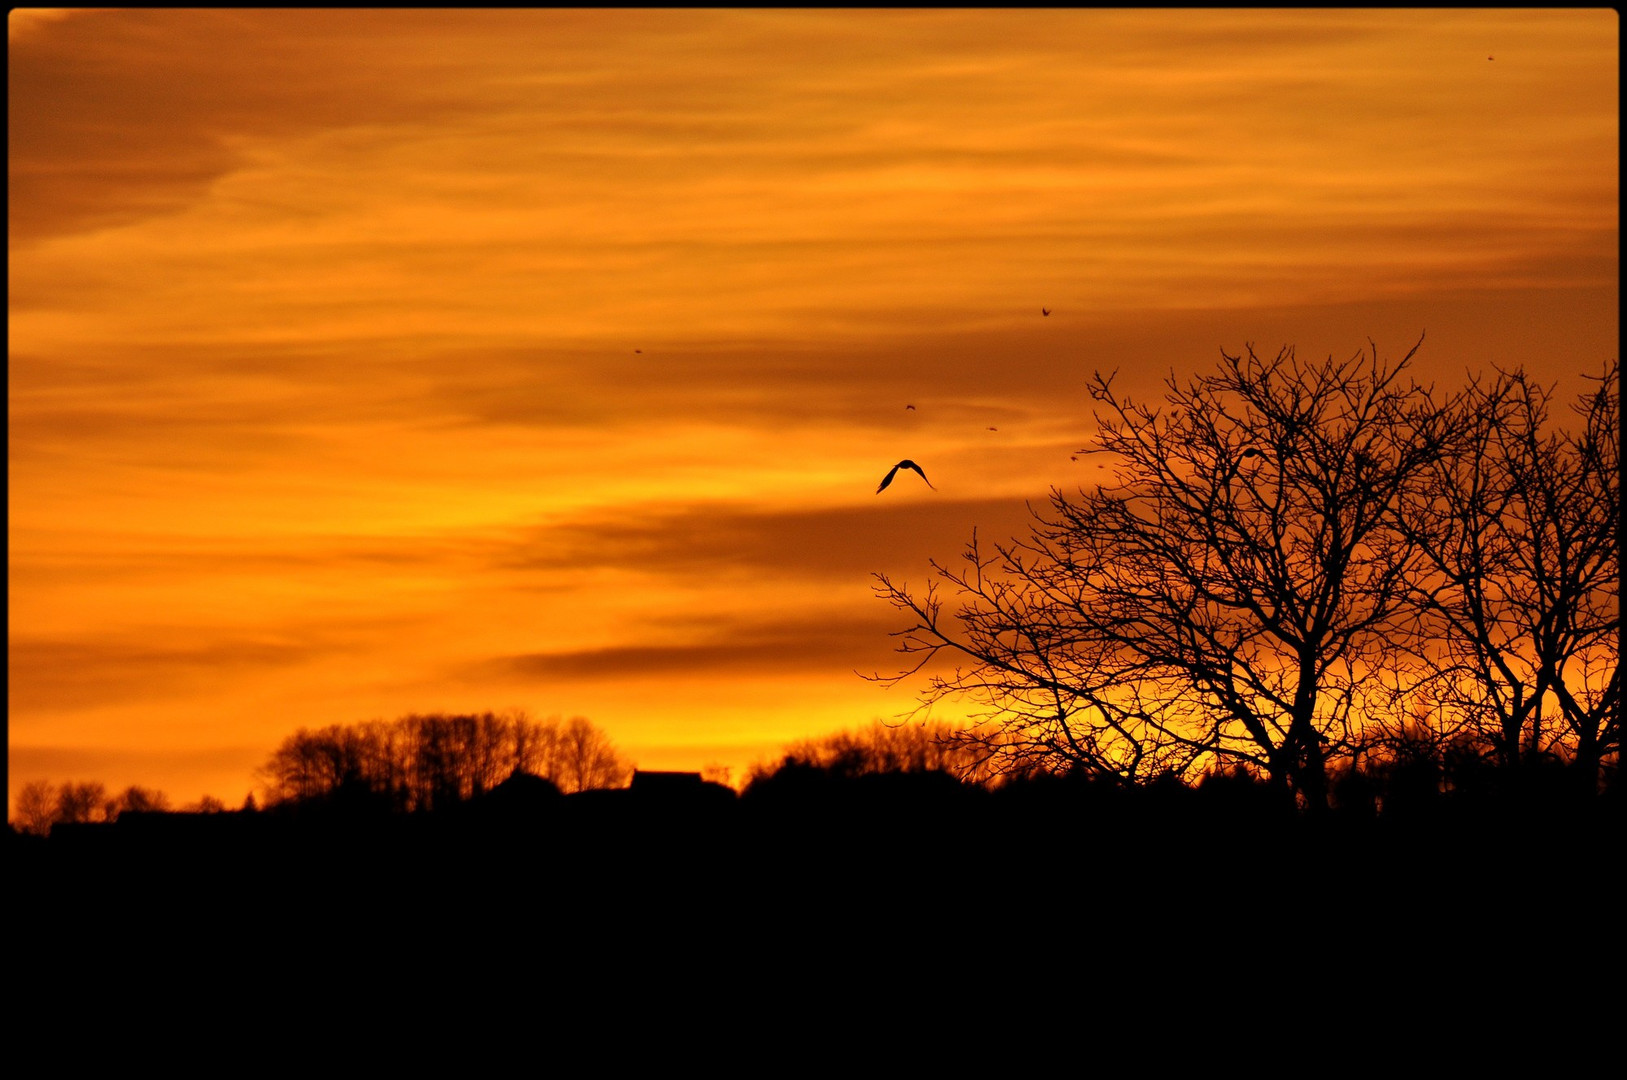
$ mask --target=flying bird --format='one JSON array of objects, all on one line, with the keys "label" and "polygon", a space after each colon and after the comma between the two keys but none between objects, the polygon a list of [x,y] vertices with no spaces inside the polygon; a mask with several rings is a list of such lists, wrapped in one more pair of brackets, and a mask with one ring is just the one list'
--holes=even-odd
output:
[{"label": "flying bird", "polygon": [[915,411],[917,407],[913,404],[908,404],[904,407],[909,411]]},{"label": "flying bird", "polygon": [[1042,307],[1042,316],[1047,316],[1051,313],[1049,309]]},{"label": "flying bird", "polygon": [[908,459],[902,460],[889,471],[881,482],[877,489],[878,494],[889,486],[898,470],[902,468],[912,470],[921,476],[928,484],[929,488],[934,488],[919,465]]}]

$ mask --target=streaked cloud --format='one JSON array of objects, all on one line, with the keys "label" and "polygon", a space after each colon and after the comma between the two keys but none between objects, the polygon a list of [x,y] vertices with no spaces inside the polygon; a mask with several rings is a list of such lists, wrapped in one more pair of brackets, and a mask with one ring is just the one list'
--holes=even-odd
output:
[{"label": "streaked cloud", "polygon": [[65,710],[115,703],[142,706],[195,693],[201,686],[240,682],[245,671],[284,668],[310,656],[310,647],[268,640],[219,640],[189,647],[151,639],[104,642],[38,640],[13,636],[8,645],[8,664],[14,673],[8,694],[8,707],[23,713],[44,709]]},{"label": "streaked cloud", "polygon": [[831,578],[864,579],[885,565],[903,563],[919,567],[947,542],[963,541],[977,524],[1005,536],[1017,531],[1028,517],[1024,503],[1013,499],[946,500],[880,503],[809,509],[761,510],[739,505],[694,503],[649,506],[621,514],[599,514],[575,521],[531,529],[502,555],[503,565],[513,568],[582,569],[598,566],[635,567],[680,578],[702,575],[741,575],[769,580],[792,578],[817,581]]},{"label": "streaked cloud", "polygon": [[637,678],[666,678],[686,682],[719,682],[744,675],[760,676],[793,673],[828,675],[831,671],[873,669],[878,655],[874,642],[884,641],[889,631],[897,629],[897,620],[873,611],[868,617],[822,616],[776,620],[708,620],[702,624],[667,628],[704,640],[673,643],[647,643],[497,657],[471,668],[469,675],[490,673],[546,680],[560,678],[594,680]]}]

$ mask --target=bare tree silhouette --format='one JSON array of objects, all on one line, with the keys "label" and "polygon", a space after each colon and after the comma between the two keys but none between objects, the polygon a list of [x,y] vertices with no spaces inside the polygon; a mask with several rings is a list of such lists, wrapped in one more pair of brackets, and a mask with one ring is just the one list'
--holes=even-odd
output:
[{"label": "bare tree silhouette", "polygon": [[[1223,354],[1218,370],[1182,384],[1170,376],[1161,408],[1120,397],[1100,374],[1092,385],[1101,451],[1117,459],[1117,483],[1072,495],[1053,490],[1048,510],[1036,510],[1029,537],[984,551],[974,536],[959,572],[933,563],[937,579],[919,596],[879,575],[877,593],[914,621],[896,635],[912,666],[884,682],[905,679],[945,652],[962,666],[930,674],[923,703],[966,694],[990,707],[982,727],[990,752],[1021,768],[1055,763],[1133,781],[1243,764],[1293,788],[1310,807],[1327,805],[1326,758],[1347,745],[1365,702],[1363,686],[1391,655],[1410,611],[1404,600],[1419,554],[1413,540],[1395,525],[1395,510],[1440,454],[1448,413],[1404,374],[1417,345],[1397,364],[1360,353],[1345,362],[1302,363],[1286,348],[1273,359]],[[943,584],[961,604],[949,618],[935,589]]]},{"label": "bare tree silhouette", "polygon": [[1499,372],[1487,385],[1471,384],[1443,455],[1429,462],[1429,484],[1411,491],[1397,518],[1425,558],[1411,594],[1425,624],[1416,649],[1424,671],[1418,697],[1434,704],[1439,738],[1449,738],[1464,728],[1485,737],[1505,766],[1534,762],[1558,752],[1575,755],[1592,787],[1601,760],[1620,751],[1620,461],[1619,362],[1609,362],[1594,389],[1573,406],[1580,422],[1565,430],[1551,415],[1551,394],[1523,371]]},{"label": "bare tree silhouette", "polygon": [[62,784],[58,792],[56,822],[77,824],[109,820],[109,802],[104,785],[99,782],[70,783]]},{"label": "bare tree silhouette", "polygon": [[35,780],[25,784],[19,789],[16,797],[13,818],[19,831],[32,835],[46,836],[57,819],[57,790],[53,784],[44,780]]}]

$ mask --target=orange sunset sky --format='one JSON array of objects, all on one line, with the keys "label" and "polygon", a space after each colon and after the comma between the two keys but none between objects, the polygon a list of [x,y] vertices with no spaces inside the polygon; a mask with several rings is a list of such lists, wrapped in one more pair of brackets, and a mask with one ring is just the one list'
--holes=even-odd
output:
[{"label": "orange sunset sky", "polygon": [[[1020,533],[1029,501],[1095,481],[1087,379],[1109,369],[1131,393],[1213,367],[1221,349],[1347,357],[1372,342],[1393,361],[1425,334],[1419,377],[1458,386],[1469,372],[1524,365],[1571,395],[1618,350],[1619,24],[1614,10],[39,11],[9,15],[8,778],[161,787],[177,805],[210,793],[236,805],[277,743],[297,729],[423,712],[524,709],[534,718],[586,715],[643,769],[747,768],[791,741],[902,714],[920,687],[881,687],[858,674],[897,672],[899,617],[871,593],[875,571],[922,586],[930,558],[954,562],[968,539]],[[902,457],[919,461],[937,490],[906,474],[878,496],[879,478]]]}]

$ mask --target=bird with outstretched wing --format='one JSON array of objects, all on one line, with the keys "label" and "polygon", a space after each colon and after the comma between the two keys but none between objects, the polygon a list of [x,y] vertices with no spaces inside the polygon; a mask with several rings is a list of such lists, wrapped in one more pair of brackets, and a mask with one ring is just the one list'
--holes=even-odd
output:
[{"label": "bird with outstretched wing", "polygon": [[915,471],[928,484],[929,488],[935,489],[920,466],[911,460],[905,459],[892,467],[883,479],[877,489],[878,494],[889,486],[898,470],[902,468]]}]

